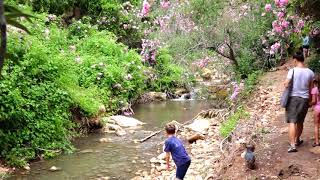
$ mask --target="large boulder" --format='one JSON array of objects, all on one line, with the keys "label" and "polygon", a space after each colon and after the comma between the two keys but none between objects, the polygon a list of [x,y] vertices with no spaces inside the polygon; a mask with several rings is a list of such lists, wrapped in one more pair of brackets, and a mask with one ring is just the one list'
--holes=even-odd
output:
[{"label": "large boulder", "polygon": [[195,119],[193,123],[187,126],[187,128],[191,129],[190,130],[204,134],[206,134],[206,133],[210,126],[210,124],[209,120],[205,119]]},{"label": "large boulder", "polygon": [[151,99],[154,101],[163,101],[167,100],[167,96],[166,93],[158,92],[149,92],[148,95],[150,98]]},{"label": "large boulder", "polygon": [[134,127],[139,126],[144,124],[146,124],[138,120],[131,117],[128,117],[119,115],[117,116],[111,116],[110,119],[114,121],[115,121],[115,123],[122,127]]}]

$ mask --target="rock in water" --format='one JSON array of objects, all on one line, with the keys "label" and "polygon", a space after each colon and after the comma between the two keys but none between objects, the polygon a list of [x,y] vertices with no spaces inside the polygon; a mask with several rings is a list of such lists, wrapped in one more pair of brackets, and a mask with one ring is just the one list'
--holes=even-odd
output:
[{"label": "rock in water", "polygon": [[167,96],[166,93],[158,92],[150,92],[146,94],[148,95],[147,96],[153,101],[163,101],[167,100]]},{"label": "rock in water", "polygon": [[193,123],[187,126],[187,128],[188,128],[194,131],[204,134],[206,134],[206,133],[210,126],[210,122],[208,120],[204,119],[195,119]]},{"label": "rock in water", "polygon": [[55,166],[52,166],[49,170],[53,172],[58,171],[60,171],[62,169]]},{"label": "rock in water", "polygon": [[115,132],[117,136],[122,136],[126,135],[126,131],[122,129],[120,130],[118,130]]},{"label": "rock in water", "polygon": [[136,119],[129,117],[119,115],[117,116],[111,116],[110,119],[115,121],[116,123],[117,124],[122,127],[134,127],[139,126],[144,124],[146,124]]},{"label": "rock in water", "polygon": [[100,141],[98,142],[105,143],[113,141],[109,138],[102,138],[98,140]]}]

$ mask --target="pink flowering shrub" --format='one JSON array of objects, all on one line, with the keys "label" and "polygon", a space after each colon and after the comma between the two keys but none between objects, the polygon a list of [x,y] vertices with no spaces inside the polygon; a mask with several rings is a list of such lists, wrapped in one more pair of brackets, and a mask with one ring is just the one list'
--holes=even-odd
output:
[{"label": "pink flowering shrub", "polygon": [[[265,35],[269,38],[268,39],[273,41],[273,42],[270,47],[266,47],[269,48],[265,50],[266,53],[272,55],[276,55],[280,53],[280,58],[282,57],[283,53],[284,52],[289,48],[288,43],[289,42],[291,37],[296,35],[297,34],[299,35],[303,29],[305,25],[304,23],[305,23],[302,19],[296,16],[289,16],[288,10],[287,7],[290,1],[286,0],[275,0],[274,5],[270,4],[265,4],[265,9],[269,15],[275,19],[272,23],[272,30]],[[273,9],[273,11],[270,10]]]},{"label": "pink flowering shrub", "polygon": [[144,0],[143,3],[142,12],[142,16],[147,16],[149,14],[151,6],[150,5],[147,0]]}]

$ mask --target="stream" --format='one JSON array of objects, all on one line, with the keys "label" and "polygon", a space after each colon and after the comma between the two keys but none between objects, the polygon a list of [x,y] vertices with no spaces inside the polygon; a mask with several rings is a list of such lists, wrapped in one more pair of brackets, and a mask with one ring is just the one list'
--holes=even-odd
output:
[{"label": "stream", "polygon": [[[181,123],[190,120],[202,110],[208,109],[210,105],[205,101],[199,101],[193,100],[191,101],[169,101],[138,105],[134,109],[135,113],[134,118],[146,123],[142,128],[134,130],[127,130],[127,134],[123,137],[118,137],[112,134],[90,134],[87,136],[76,139],[74,144],[77,149],[76,153],[62,155],[52,159],[31,163],[31,171],[19,171],[12,175],[8,180],[88,180],[92,179],[96,180],[100,177],[110,177],[110,179],[127,180],[135,176],[135,172],[139,170],[149,170],[149,159],[160,154],[159,145],[165,138],[163,134],[156,136],[141,144],[132,143],[134,139],[141,139],[147,136],[153,131],[160,130],[168,122],[175,120]],[[99,143],[100,138],[111,138],[113,142],[107,143]],[[51,172],[49,169],[53,166],[61,168],[61,171]]]}]

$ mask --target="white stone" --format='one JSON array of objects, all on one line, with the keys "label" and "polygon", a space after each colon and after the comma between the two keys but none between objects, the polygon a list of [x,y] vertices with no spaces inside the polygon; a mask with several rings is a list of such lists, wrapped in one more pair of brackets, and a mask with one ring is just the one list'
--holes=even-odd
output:
[{"label": "white stone", "polygon": [[157,158],[157,159],[162,160],[164,160],[166,156],[166,155],[165,151],[164,153],[161,153]]},{"label": "white stone", "polygon": [[195,119],[193,123],[187,126],[187,128],[188,128],[194,131],[198,132],[203,133],[205,134],[209,128],[210,127],[210,123],[209,120],[203,119]]},{"label": "white stone", "polygon": [[53,166],[48,170],[55,172],[53,171],[58,171],[62,169],[55,166]]},{"label": "white stone", "polygon": [[117,124],[122,127],[132,127],[139,126],[144,124],[146,124],[136,119],[129,117],[119,115],[117,116],[111,116],[110,119],[115,121],[116,123]]}]

